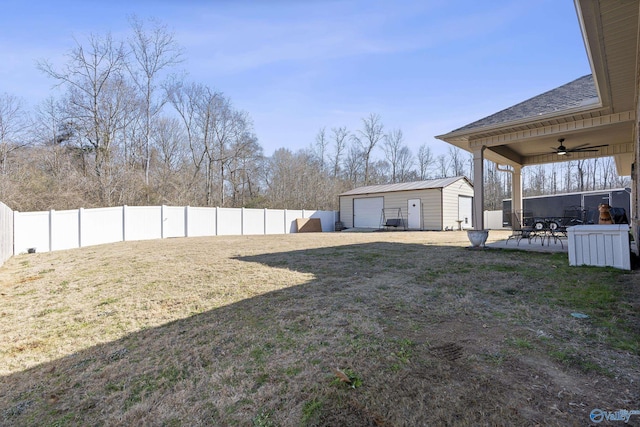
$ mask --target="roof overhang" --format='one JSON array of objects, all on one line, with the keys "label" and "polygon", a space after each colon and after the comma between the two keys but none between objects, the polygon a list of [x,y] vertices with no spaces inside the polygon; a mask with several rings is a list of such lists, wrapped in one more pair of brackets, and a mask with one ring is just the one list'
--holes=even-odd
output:
[{"label": "roof overhang", "polygon": [[[640,5],[637,1],[609,0],[574,0],[599,101],[587,105],[514,121],[455,131],[435,137],[470,152],[486,147],[485,158],[500,164],[523,166],[597,157],[614,156],[619,175],[630,175],[634,156],[634,134],[637,121],[637,94],[638,20]],[[554,151],[559,138],[564,138],[567,148],[583,144],[594,145],[609,144],[595,152],[572,153],[570,157],[557,155]]]}]

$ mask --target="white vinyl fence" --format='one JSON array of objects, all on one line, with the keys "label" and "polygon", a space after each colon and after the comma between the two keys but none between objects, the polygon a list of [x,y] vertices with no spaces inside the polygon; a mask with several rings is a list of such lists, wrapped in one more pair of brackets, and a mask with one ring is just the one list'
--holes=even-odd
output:
[{"label": "white vinyl fence", "polygon": [[495,230],[504,229],[503,222],[503,210],[496,210],[494,211],[484,211],[484,225],[485,229],[490,229]]},{"label": "white vinyl fence", "polygon": [[124,206],[118,207],[56,211],[26,212],[13,212],[13,255],[31,251],[42,252],[76,248],[113,242],[181,237],[228,235],[288,234],[297,232],[296,218],[320,218],[323,232],[334,231],[338,215],[337,211],[293,210],[275,210],[267,209],[148,206],[140,207]]},{"label": "white vinyl fence", "polygon": [[13,229],[14,213],[7,205],[0,202],[0,266],[13,255],[13,246],[14,240],[13,235],[14,227]]}]

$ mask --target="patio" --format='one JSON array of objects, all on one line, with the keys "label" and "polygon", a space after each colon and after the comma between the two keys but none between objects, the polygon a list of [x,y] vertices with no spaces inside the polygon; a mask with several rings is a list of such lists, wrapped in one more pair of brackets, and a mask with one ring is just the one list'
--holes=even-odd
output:
[{"label": "patio", "polygon": [[[519,239],[510,239],[506,238],[485,244],[487,248],[496,249],[504,249],[539,252],[550,252],[554,253],[559,252],[568,252],[568,242],[566,237],[545,239],[543,245],[540,237],[535,237],[530,239],[526,238]],[[494,231],[490,231],[491,235]]]}]

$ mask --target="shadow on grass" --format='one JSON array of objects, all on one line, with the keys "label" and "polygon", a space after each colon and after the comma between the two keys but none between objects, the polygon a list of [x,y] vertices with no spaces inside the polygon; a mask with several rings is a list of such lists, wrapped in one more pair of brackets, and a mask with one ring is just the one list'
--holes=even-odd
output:
[{"label": "shadow on grass", "polygon": [[[514,328],[510,311],[504,319],[489,313],[504,309],[486,286],[489,282],[492,289],[509,289],[501,294],[525,303],[537,304],[524,285],[534,279],[544,286],[552,279],[530,265],[542,262],[549,266],[563,261],[556,255],[493,251],[476,251],[455,247],[378,242],[240,257],[236,260],[313,274],[314,280],[250,298],[157,327],[146,329],[0,379],[0,419],[3,425],[342,425],[366,426],[470,424],[521,425],[540,423],[547,425],[585,424],[592,406],[616,403],[628,394],[595,393],[583,387],[587,378],[577,373],[569,374],[545,360],[530,361],[534,353],[524,356],[509,349],[504,340]],[[349,371],[362,382],[356,387],[337,378],[334,368]]]}]

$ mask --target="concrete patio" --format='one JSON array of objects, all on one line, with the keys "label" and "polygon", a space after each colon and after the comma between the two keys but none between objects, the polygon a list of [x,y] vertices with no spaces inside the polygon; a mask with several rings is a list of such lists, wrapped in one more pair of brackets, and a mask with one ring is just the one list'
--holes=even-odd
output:
[{"label": "concrete patio", "polygon": [[507,239],[494,241],[486,244],[486,248],[504,249],[541,252],[568,252],[568,242],[566,237],[549,239],[545,238],[543,245],[540,237],[529,239],[525,238],[519,239]]}]

